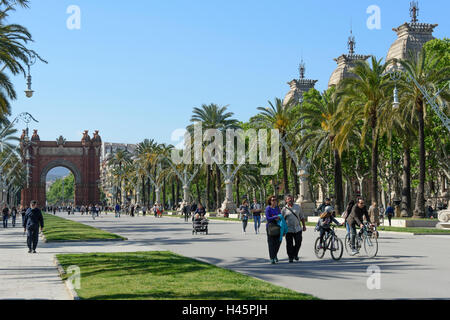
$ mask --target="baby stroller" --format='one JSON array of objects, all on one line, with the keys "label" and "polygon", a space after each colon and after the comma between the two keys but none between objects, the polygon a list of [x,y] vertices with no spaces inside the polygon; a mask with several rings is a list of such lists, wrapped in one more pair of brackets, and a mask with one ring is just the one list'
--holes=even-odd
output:
[{"label": "baby stroller", "polygon": [[193,219],[193,225],[192,234],[203,233],[207,235],[208,233],[208,226],[209,222],[208,219],[204,218],[202,219]]}]

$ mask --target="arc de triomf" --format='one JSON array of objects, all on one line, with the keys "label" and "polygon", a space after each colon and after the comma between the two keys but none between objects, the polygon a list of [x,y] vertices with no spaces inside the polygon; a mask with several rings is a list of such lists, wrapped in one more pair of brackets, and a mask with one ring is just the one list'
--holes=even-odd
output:
[{"label": "arc de triomf", "polygon": [[74,205],[79,206],[99,203],[100,199],[99,185],[100,179],[100,154],[102,142],[97,130],[94,133],[91,140],[87,130],[84,131],[81,141],[67,141],[61,136],[55,141],[41,141],[36,129],[30,140],[28,137],[27,130],[24,130],[20,143],[22,159],[27,168],[28,182],[21,194],[21,204],[25,206],[30,204],[30,200],[37,200],[40,207],[46,206],[46,177],[48,172],[55,167],[64,167],[68,169],[73,173],[75,180],[75,192]]}]

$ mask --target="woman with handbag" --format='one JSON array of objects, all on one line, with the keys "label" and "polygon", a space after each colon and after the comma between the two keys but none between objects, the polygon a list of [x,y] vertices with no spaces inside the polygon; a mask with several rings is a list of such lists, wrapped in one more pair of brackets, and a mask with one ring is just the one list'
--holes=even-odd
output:
[{"label": "woman with handbag", "polygon": [[269,197],[267,202],[268,206],[266,207],[265,212],[267,222],[266,227],[270,260],[271,264],[274,264],[278,262],[277,256],[281,243],[280,236],[281,228],[278,224],[278,220],[280,219],[281,212],[278,206],[278,202],[276,196]]}]

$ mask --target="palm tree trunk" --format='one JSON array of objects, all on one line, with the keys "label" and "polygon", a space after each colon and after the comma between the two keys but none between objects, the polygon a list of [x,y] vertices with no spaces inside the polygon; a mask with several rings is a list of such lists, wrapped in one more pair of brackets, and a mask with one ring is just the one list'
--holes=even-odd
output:
[{"label": "palm tree trunk", "polygon": [[295,194],[293,195],[295,199],[300,193],[299,184],[299,178],[296,171],[296,167],[292,160],[291,163],[291,167],[292,175],[294,183],[294,190]]},{"label": "palm tree trunk", "polygon": [[344,210],[343,199],[343,192],[342,171],[341,161],[338,150],[334,150],[334,182],[336,203],[336,214],[340,215],[343,210]]},{"label": "palm tree trunk", "polygon": [[197,204],[201,203],[201,195],[199,186],[199,182],[198,180],[196,184],[197,198]]},{"label": "palm tree trunk", "polygon": [[180,196],[180,182],[178,178],[176,180],[176,197],[175,206],[178,207],[178,203]]},{"label": "palm tree trunk", "polygon": [[425,148],[424,117],[424,103],[422,100],[421,104],[421,108],[417,112],[418,116],[419,128],[418,132],[419,140],[419,184],[417,190],[417,194],[414,213],[414,216],[419,217],[425,217],[425,200],[424,196],[425,188],[426,162],[425,164]]},{"label": "palm tree trunk", "polygon": [[376,133],[375,127],[372,127],[372,145],[373,143],[372,149],[371,170],[371,182],[372,186],[371,195],[371,203],[376,202],[378,203],[377,199],[378,197],[378,162],[379,158],[378,147],[378,139]]},{"label": "palm tree trunk", "polygon": [[216,174],[212,172],[214,171],[211,171],[211,181],[212,185],[211,189],[212,193],[212,207],[214,211],[218,208],[219,204],[216,204],[217,195],[216,192],[216,180],[214,176]]},{"label": "palm tree trunk", "polygon": [[412,216],[411,211],[411,151],[408,145],[404,148],[403,161],[402,187],[402,191],[401,193],[402,197],[401,208],[401,215],[408,217]]},{"label": "palm tree trunk", "polygon": [[289,194],[289,184],[287,168],[287,160],[286,151],[284,147],[282,149],[282,157],[283,175],[284,193],[285,194]]},{"label": "palm tree trunk", "polygon": [[207,211],[211,211],[210,193],[211,189],[210,190],[211,178],[211,170],[210,165],[207,165],[206,168],[206,204],[205,202],[206,209]]},{"label": "palm tree trunk", "polygon": [[216,208],[218,208],[221,204],[222,203],[221,198],[221,189],[220,191],[221,183],[220,170],[217,164],[216,165],[216,193],[217,201],[216,199],[217,204]]},{"label": "palm tree trunk", "polygon": [[151,190],[151,186],[149,178],[147,178],[147,188],[148,194],[147,205],[149,208],[150,204],[150,198]]},{"label": "palm tree trunk", "polygon": [[173,208],[176,207],[175,189],[175,181],[172,177],[172,189],[171,187],[172,191],[171,189],[172,197],[172,206]]},{"label": "palm tree trunk", "polygon": [[163,178],[163,208],[165,208],[166,202],[166,180],[167,179]]},{"label": "palm tree trunk", "polygon": [[239,191],[240,177],[238,173],[236,176],[236,203],[239,207],[240,201],[240,189]]},{"label": "palm tree trunk", "polygon": [[142,199],[142,203],[145,204],[146,202],[146,197],[145,182],[145,176],[142,176],[141,178],[142,182],[141,180],[142,184],[142,192],[143,196]]}]

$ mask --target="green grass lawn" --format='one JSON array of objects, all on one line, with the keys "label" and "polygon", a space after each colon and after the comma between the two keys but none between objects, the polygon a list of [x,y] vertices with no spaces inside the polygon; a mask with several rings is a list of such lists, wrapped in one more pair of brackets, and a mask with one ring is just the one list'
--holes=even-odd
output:
[{"label": "green grass lawn", "polygon": [[57,241],[74,241],[97,240],[108,240],[117,239],[126,240],[122,237],[93,227],[56,216],[44,213],[44,234],[48,242]]},{"label": "green grass lawn", "polygon": [[[154,251],[150,252],[118,253],[68,254],[59,254],[57,257],[64,270],[73,265],[80,267],[81,275],[81,288],[76,290],[81,299],[100,300],[209,300],[269,300],[304,300],[317,299],[312,296],[303,294],[281,287],[229,270],[218,267],[166,251]],[[270,269],[268,264],[268,272],[275,272]],[[65,280],[71,275],[66,275]]]}]

